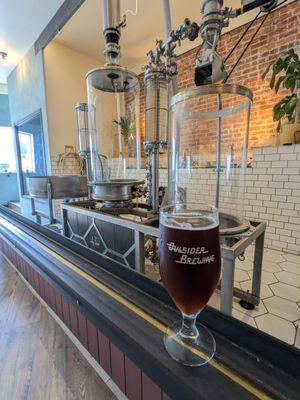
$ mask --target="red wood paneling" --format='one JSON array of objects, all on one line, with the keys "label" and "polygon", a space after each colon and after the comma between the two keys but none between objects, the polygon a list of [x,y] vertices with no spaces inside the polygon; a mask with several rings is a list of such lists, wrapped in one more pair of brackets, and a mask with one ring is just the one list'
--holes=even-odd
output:
[{"label": "red wood paneling", "polygon": [[48,282],[45,280],[44,286],[45,288],[45,299],[44,299],[48,305],[49,307],[50,305],[50,290]]},{"label": "red wood paneling", "polygon": [[112,376],[111,376],[113,380],[121,390],[125,393],[125,358],[124,353],[122,353],[112,342],[111,345],[111,364]]},{"label": "red wood paneling", "polygon": [[38,273],[34,270],[32,270],[33,282],[34,286],[33,287],[36,292],[39,292],[39,280]]},{"label": "red wood paneling", "polygon": [[79,339],[83,346],[87,349],[88,349],[88,342],[87,325],[87,321],[86,317],[77,310],[78,323],[79,331]]},{"label": "red wood paneling", "polygon": [[63,321],[67,326],[70,330],[71,328],[70,321],[69,304],[67,300],[62,296],[62,303],[63,317]]},{"label": "red wood paneling", "polygon": [[45,300],[45,281],[40,275],[39,278],[39,282],[40,290],[40,294],[43,300],[44,298]]},{"label": "red wood paneling", "polygon": [[79,338],[79,329],[78,324],[77,311],[75,307],[70,303],[69,304],[70,322],[71,330],[76,337]]},{"label": "red wood paneling", "polygon": [[50,302],[50,306],[55,313],[57,313],[55,297],[55,290],[50,284],[49,286]]},{"label": "red wood paneling", "polygon": [[98,330],[97,332],[98,340],[99,352],[99,356],[100,364],[109,376],[111,376],[111,360],[110,347],[110,343],[109,339],[105,336]]},{"label": "red wood paneling", "polygon": [[79,339],[91,354],[125,394],[129,400],[171,400],[161,389],[128,358],[124,354],[121,350],[113,344],[82,314],[70,303],[57,290],[47,283],[45,279],[38,273],[30,267],[31,266],[10,248],[5,242],[3,251],[18,268],[24,277],[56,313],[60,318]]},{"label": "red wood paneling", "polygon": [[62,301],[62,297],[60,293],[55,288],[55,296],[56,306],[57,314],[62,321],[63,321],[63,316]]},{"label": "red wood paneling", "polygon": [[125,355],[125,376],[126,396],[127,396],[129,400],[141,400],[142,398],[142,373],[140,369],[128,358]]},{"label": "red wood paneling", "polygon": [[99,362],[99,354],[98,343],[97,330],[95,326],[88,320],[87,319],[87,324],[88,344],[88,350],[95,360]]},{"label": "red wood paneling", "polygon": [[142,400],[161,400],[162,398],[162,392],[160,388],[146,375],[142,372]]}]

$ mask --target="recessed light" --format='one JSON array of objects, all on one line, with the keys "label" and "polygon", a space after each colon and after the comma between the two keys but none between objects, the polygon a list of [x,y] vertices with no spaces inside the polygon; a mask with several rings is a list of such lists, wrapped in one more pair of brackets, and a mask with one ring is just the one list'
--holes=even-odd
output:
[{"label": "recessed light", "polygon": [[7,57],[7,53],[3,51],[0,51],[0,59],[1,61],[5,61]]}]

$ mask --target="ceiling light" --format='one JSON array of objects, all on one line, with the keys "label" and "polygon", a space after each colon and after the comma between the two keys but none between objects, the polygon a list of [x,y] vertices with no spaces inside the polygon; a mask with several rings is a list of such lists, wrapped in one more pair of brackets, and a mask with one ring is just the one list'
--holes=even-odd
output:
[{"label": "ceiling light", "polygon": [[3,51],[0,51],[0,59],[1,61],[5,61],[7,57],[7,53]]}]

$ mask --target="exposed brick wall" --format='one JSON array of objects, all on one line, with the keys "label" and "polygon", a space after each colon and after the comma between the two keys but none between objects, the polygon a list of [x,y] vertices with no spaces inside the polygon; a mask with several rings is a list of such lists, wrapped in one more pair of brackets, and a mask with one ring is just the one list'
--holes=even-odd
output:
[{"label": "exposed brick wall", "polygon": [[[280,90],[277,95],[268,87],[268,80],[262,81],[261,77],[267,65],[281,53],[291,48],[300,49],[300,1],[296,1],[277,10],[270,14],[259,32],[230,78],[228,83],[237,83],[246,86],[253,91],[254,97],[254,102],[252,107],[250,129],[249,148],[269,145],[274,137],[275,129],[275,124],[272,118],[272,110],[273,106],[279,99],[285,95],[285,90]],[[193,86],[195,57],[198,47],[188,52],[183,54],[178,57],[178,81],[179,89],[182,90]],[[218,50],[221,55],[225,56],[235,44],[245,30],[248,24],[246,24],[222,35]],[[261,22],[261,18],[256,21],[243,40],[226,64],[227,70],[229,71],[257,27]],[[143,75],[140,76],[141,92],[141,120],[142,138],[144,137],[145,127],[144,107],[145,103],[145,95],[143,79]]]}]

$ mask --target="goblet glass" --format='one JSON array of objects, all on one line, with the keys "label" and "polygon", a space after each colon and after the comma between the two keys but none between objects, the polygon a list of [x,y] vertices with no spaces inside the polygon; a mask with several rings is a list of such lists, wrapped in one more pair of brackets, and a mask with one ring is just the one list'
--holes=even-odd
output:
[{"label": "goblet glass", "polygon": [[163,283],[174,302],[182,314],[182,321],[178,321],[169,327],[164,337],[164,342],[166,349],[172,358],[184,365],[193,366],[205,365],[214,355],[216,347],[214,338],[208,329],[196,321],[198,315],[205,306],[216,288],[220,277],[221,263],[218,214],[216,208],[212,206],[203,207],[198,204],[183,203],[163,207],[160,212],[160,227],[159,256],[160,272]]}]

